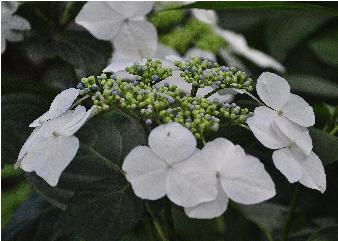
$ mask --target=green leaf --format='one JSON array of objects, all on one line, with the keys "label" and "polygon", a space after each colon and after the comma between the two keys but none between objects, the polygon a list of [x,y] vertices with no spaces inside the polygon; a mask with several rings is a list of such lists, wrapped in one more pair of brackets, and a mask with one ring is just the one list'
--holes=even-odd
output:
[{"label": "green leaf", "polygon": [[293,91],[313,97],[317,98],[333,100],[338,100],[338,84],[322,78],[321,77],[305,75],[290,75],[286,77],[286,78],[290,85],[292,90]]},{"label": "green leaf", "polygon": [[37,194],[33,193],[16,211],[13,218],[10,223],[6,228],[2,230],[2,240],[7,241],[42,241],[40,240],[49,241],[59,241],[63,240],[72,241],[80,241],[76,236],[72,235],[67,230],[67,233],[61,233],[58,227],[58,222],[61,211],[51,205],[43,199]]},{"label": "green leaf", "polygon": [[265,41],[269,50],[270,54],[275,57],[280,61],[286,61],[290,51],[291,51],[299,45],[304,43],[309,36],[314,33],[330,20],[333,16],[319,14],[312,12],[290,11],[280,11],[282,12],[277,12],[275,16],[270,17],[266,19],[264,33],[265,37]]},{"label": "green leaf", "polygon": [[211,220],[193,219],[186,216],[182,209],[177,207],[172,207],[172,213],[174,224],[175,230],[180,240],[189,241],[212,241],[219,240],[221,237],[218,232],[215,220]]},{"label": "green leaf", "polygon": [[333,226],[335,227],[328,227],[321,230],[317,232],[310,236],[308,240],[306,241],[334,241],[338,240],[338,226]]},{"label": "green leaf", "polygon": [[25,48],[28,56],[35,62],[40,63],[46,59],[58,57],[74,66],[74,67],[85,71],[85,75],[91,75],[100,73],[104,67],[106,67],[108,58],[110,57],[111,51],[111,47],[109,42],[97,40],[87,32],[83,31],[71,31],[73,30],[60,33],[57,33],[51,36],[38,35],[38,34],[32,36],[26,43]]},{"label": "green leaf", "polygon": [[[1,208],[1,217],[2,215],[1,223],[1,227],[3,227],[8,224],[15,211],[23,201],[27,198],[31,191],[30,186],[26,183],[28,182],[22,181],[24,182],[21,182],[13,188],[9,190],[6,190],[2,189],[1,202],[2,203]],[[11,167],[13,169],[14,169],[12,165]]]},{"label": "green leaf", "polygon": [[89,184],[93,182],[109,178],[115,175],[121,165],[124,158],[130,151],[133,147],[147,143],[145,132],[141,124],[136,120],[118,110],[111,110],[96,116],[84,125],[79,132],[75,134],[80,139],[80,147],[74,159],[61,176],[58,185],[54,187],[49,186],[45,181],[33,173],[27,173],[26,177],[35,190],[53,204],[65,210],[68,203],[76,191],[85,187]]},{"label": "green leaf", "polygon": [[284,215],[287,213],[287,208],[283,206],[277,204],[265,202],[260,204],[252,205],[237,205],[240,211],[244,217],[257,225],[266,235],[270,237],[270,240],[272,240],[271,235],[273,231],[277,229],[281,226],[284,219]]},{"label": "green leaf", "polygon": [[338,33],[337,29],[333,30],[333,31],[323,35],[313,40],[309,43],[311,49],[316,53],[319,58],[319,59],[328,64],[333,66],[338,67],[338,47],[337,43],[338,37]]},{"label": "green leaf", "polygon": [[319,157],[323,163],[324,166],[331,164],[338,160],[338,138],[334,136],[330,135],[324,131],[314,128],[309,128],[311,139],[312,137],[313,145],[313,150]]},{"label": "green leaf", "polygon": [[2,104],[1,102],[2,110],[2,127],[1,136],[2,140],[1,147],[1,152],[2,166],[7,163],[15,163],[20,150],[22,146],[30,134],[32,130],[28,126],[33,120],[39,116],[44,112],[48,110],[48,105],[45,99],[40,96],[28,94],[20,93],[15,94],[9,94],[2,96]]},{"label": "green leaf", "polygon": [[291,2],[224,2],[213,1],[207,2],[202,1],[200,2],[196,2],[179,7],[174,9],[189,9],[193,8],[206,9],[267,9],[271,10],[276,9],[294,9],[307,10],[315,12],[318,12],[331,15],[338,16],[338,10],[336,9],[316,4],[301,3]]},{"label": "green leaf", "polygon": [[77,191],[66,211],[61,219],[62,226],[65,230],[70,229],[79,234],[86,240],[97,241],[111,241],[116,240],[122,236],[125,233],[135,227],[136,224],[142,219],[143,213],[143,202],[134,195],[128,183],[122,174],[115,173],[115,175],[106,180],[92,183],[81,190]]}]

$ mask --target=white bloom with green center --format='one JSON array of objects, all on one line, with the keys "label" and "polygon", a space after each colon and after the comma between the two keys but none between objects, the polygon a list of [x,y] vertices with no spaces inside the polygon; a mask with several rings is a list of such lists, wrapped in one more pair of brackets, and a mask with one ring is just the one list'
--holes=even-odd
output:
[{"label": "white bloom with green center", "polygon": [[104,70],[105,72],[114,71],[121,63],[130,61],[135,62],[147,57],[152,57],[155,53],[157,49],[157,30],[153,25],[145,19],[145,15],[149,13],[152,10],[153,2],[87,2],[83,7],[78,15],[75,19],[76,23],[84,27],[97,38],[103,40],[112,41],[115,49],[110,66],[109,66]]},{"label": "white bloom with green center", "polygon": [[258,78],[256,87],[258,95],[267,106],[261,106],[256,108],[253,117],[248,118],[247,123],[255,136],[262,144],[268,148],[278,150],[273,153],[273,160],[275,165],[291,183],[298,181],[308,187],[324,192],[326,188],[326,178],[323,166],[320,160],[316,154],[312,152],[312,141],[307,128],[315,124],[315,118],[312,107],[302,98],[294,94],[290,93],[290,87],[286,80],[272,73],[265,72]]},{"label": "white bloom with green center", "polygon": [[152,130],[148,140],[149,146],[139,146],[134,148],[125,158],[122,168],[136,195],[142,199],[157,200],[167,195],[170,200],[179,206],[188,207],[192,207],[204,202],[212,201],[217,197],[216,179],[212,174],[212,169],[201,153],[196,147],[196,139],[190,131],[177,123],[169,123],[171,124],[162,125]]},{"label": "white bloom with green center", "polygon": [[264,168],[263,164],[255,157],[245,154],[243,148],[238,145],[235,145],[227,139],[221,138],[216,139],[207,143],[201,151],[205,161],[212,167],[212,175],[217,181],[217,185],[218,193],[216,199],[209,202],[204,202],[189,208],[185,208],[185,211],[188,216],[192,218],[207,219],[217,217],[223,214],[227,208],[229,199],[242,204],[257,204],[273,197],[276,193],[275,186],[271,178]]},{"label": "white bloom with green center", "polygon": [[48,111],[38,118],[32,122],[29,126],[30,127],[37,127],[41,125],[43,123],[47,121],[60,116],[66,112],[72,105],[74,101],[78,96],[80,92],[79,89],[71,88],[70,88],[63,91],[55,97]]},{"label": "white bloom with green center", "polygon": [[56,186],[61,175],[65,168],[67,167],[74,157],[79,147],[79,139],[73,135],[86,123],[86,121],[96,113],[96,107],[94,106],[87,111],[84,106],[77,106],[75,110],[68,110],[62,115],[45,122],[39,126],[35,128],[20,150],[16,166],[21,168],[27,172],[34,172],[52,186]]},{"label": "white bloom with green center", "polygon": [[6,47],[6,41],[14,42],[18,42],[23,40],[23,32],[29,30],[30,30],[30,25],[28,21],[24,18],[20,16],[16,15],[14,15],[14,13],[17,9],[17,4],[15,1],[11,2],[7,2],[3,1],[2,3],[1,1],[1,50],[2,54],[5,51]]}]

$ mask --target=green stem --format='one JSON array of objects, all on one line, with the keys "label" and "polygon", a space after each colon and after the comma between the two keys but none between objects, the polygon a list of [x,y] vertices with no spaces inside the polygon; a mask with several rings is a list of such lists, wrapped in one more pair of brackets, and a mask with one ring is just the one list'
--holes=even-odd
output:
[{"label": "green stem", "polygon": [[168,225],[169,230],[167,231],[169,232],[168,235],[171,240],[175,240],[175,231],[173,217],[172,219],[171,205],[170,201],[167,199],[166,198],[164,210],[164,214],[166,221]]},{"label": "green stem", "polygon": [[70,14],[72,9],[75,4],[75,2],[67,2],[63,13],[60,19],[60,24],[61,26],[65,26],[68,23],[70,18]]},{"label": "green stem", "polygon": [[300,197],[301,189],[301,187],[298,183],[293,193],[293,195],[288,209],[287,216],[284,223],[283,224],[281,232],[281,241],[286,241],[288,240],[288,236],[292,223],[295,211]]},{"label": "green stem", "polygon": [[162,227],[159,221],[152,211],[148,203],[145,204],[145,205],[148,212],[152,218],[153,223],[156,230],[158,234],[162,241],[169,241],[169,240],[166,235],[163,228]]},{"label": "green stem", "polygon": [[334,127],[329,133],[330,135],[335,136],[335,135],[338,131],[338,125]]},{"label": "green stem", "polygon": [[225,224],[223,215],[219,216],[221,217],[216,218],[216,223],[218,231],[220,235],[221,238],[222,236],[222,240],[224,240],[225,234]]},{"label": "green stem", "polygon": [[193,97],[197,96],[196,95],[198,90],[198,86],[197,86],[193,84],[192,86],[191,95]]},{"label": "green stem", "polygon": [[222,89],[220,88],[216,88],[218,89],[215,89],[204,96],[203,98],[207,98],[218,92],[218,91]]},{"label": "green stem", "polygon": [[260,105],[264,106],[266,105],[257,98],[247,91],[246,90],[242,90],[244,94],[245,93],[246,94],[254,100]]}]

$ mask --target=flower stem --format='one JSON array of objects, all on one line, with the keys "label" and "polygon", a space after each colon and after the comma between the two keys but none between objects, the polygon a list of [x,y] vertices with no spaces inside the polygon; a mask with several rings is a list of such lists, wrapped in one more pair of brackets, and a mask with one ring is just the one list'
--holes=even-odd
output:
[{"label": "flower stem", "polygon": [[301,189],[301,187],[298,183],[293,193],[291,201],[288,209],[287,216],[284,223],[283,222],[281,233],[281,241],[286,241],[288,240],[288,236],[293,219],[296,208],[300,197]]},{"label": "flower stem", "polygon": [[151,208],[147,202],[145,205],[148,212],[152,218],[153,223],[156,230],[158,234],[161,239],[161,241],[169,241],[169,240],[166,235],[163,228],[162,227],[158,219],[154,214],[151,209]]},{"label": "flower stem", "polygon": [[[225,233],[225,226],[224,217],[222,214],[220,217],[216,218],[216,223],[218,231],[220,235],[221,236],[219,237],[224,237]],[[224,240],[223,238],[221,239]]]},{"label": "flower stem", "polygon": [[244,90],[243,89],[243,93],[245,93],[246,94],[254,100],[260,105],[264,106],[264,103],[262,102],[250,93],[248,91]]},{"label": "flower stem", "polygon": [[168,199],[165,201],[164,214],[165,218],[168,225],[169,230],[167,231],[169,232],[168,235],[171,240],[175,240],[175,231],[173,217],[172,219],[171,205],[170,201]]},{"label": "flower stem", "polygon": [[191,94],[192,97],[195,97],[197,93],[198,89],[199,88],[195,85],[192,85]]}]

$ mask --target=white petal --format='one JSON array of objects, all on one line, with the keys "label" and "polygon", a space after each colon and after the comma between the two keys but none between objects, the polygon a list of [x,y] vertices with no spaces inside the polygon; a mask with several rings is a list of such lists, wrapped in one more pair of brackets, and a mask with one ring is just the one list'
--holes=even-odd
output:
[{"label": "white petal", "polygon": [[[66,124],[63,129],[58,132],[60,135],[69,136],[74,134],[91,118],[97,113],[97,109],[96,106],[92,106],[90,109],[83,114],[83,111],[82,111],[78,114],[82,116],[81,117],[78,121],[74,122],[75,121],[71,122],[70,121],[71,125]],[[79,106],[77,108],[81,107],[83,106]]]},{"label": "white petal", "polygon": [[160,86],[167,82],[170,85],[176,85],[177,87],[178,88],[189,95],[190,95],[192,87],[192,85],[184,80],[180,75],[180,71],[174,71],[176,70],[172,71],[172,76],[169,77],[162,81],[157,84],[160,85]]},{"label": "white petal", "polygon": [[150,23],[146,21],[130,21],[123,24],[119,33],[114,39],[113,42],[115,49],[116,49],[124,54],[125,58],[135,59],[135,57],[144,58],[148,57],[152,57],[156,52],[157,46],[157,32],[155,27]]},{"label": "white petal", "polygon": [[199,49],[200,48],[192,48],[190,49],[186,52],[185,57],[187,59],[191,57],[200,57],[216,60],[216,55],[211,52]]},{"label": "white petal", "polygon": [[16,164],[15,165],[16,167],[20,166],[21,161],[23,157],[27,154],[36,143],[38,138],[40,137],[40,133],[42,132],[39,132],[40,127],[38,127],[34,129],[24,144],[21,149],[18,156],[18,160]]},{"label": "white petal", "polygon": [[181,161],[191,156],[196,149],[197,142],[194,136],[190,131],[179,124],[174,122],[169,124],[161,125],[152,130],[149,136],[148,142],[151,149],[157,155],[168,163],[173,163]]},{"label": "white petal", "polygon": [[176,204],[180,206],[187,207],[192,207],[204,202],[213,201],[217,196],[217,181],[215,173],[210,166],[203,156],[200,151],[196,151],[190,158],[181,162],[173,164],[169,169],[167,179],[167,195],[170,200]]},{"label": "white petal", "polygon": [[212,25],[216,25],[217,23],[218,18],[216,12],[213,10],[196,9],[192,9],[192,13],[194,17],[198,19],[200,21],[204,23]]},{"label": "white petal", "polygon": [[125,18],[133,18],[142,17],[144,16],[151,11],[153,6],[153,2],[149,1],[128,1],[130,2],[124,1],[115,1],[111,2],[107,2],[113,10],[114,10],[120,14]]},{"label": "white petal", "polygon": [[84,5],[79,13],[75,19],[76,23],[84,27],[92,34],[97,38],[103,40],[112,40],[113,38],[119,31],[124,19],[120,12],[112,8],[109,2],[89,2]]},{"label": "white petal", "polygon": [[[232,200],[242,204],[253,204],[261,202],[271,198],[276,194],[275,185],[271,178],[264,168],[264,165],[256,158],[252,156],[243,154],[242,153],[241,157],[231,160],[224,169],[220,171],[220,180],[223,188],[226,193]],[[237,145],[236,148],[243,149]]]},{"label": "white petal", "polygon": [[302,98],[297,95],[293,94],[290,94],[290,98],[288,102],[282,107],[283,115],[294,122],[302,126],[307,127],[313,126],[315,123],[315,116],[312,107]]},{"label": "white petal", "polygon": [[326,176],[324,168],[322,162],[314,152],[311,152],[309,156],[304,156],[304,158],[301,163],[301,164],[303,168],[303,176],[300,180],[300,183],[307,187],[318,190],[322,193],[324,193],[326,189]]},{"label": "white petal", "polygon": [[272,68],[280,72],[284,72],[285,71],[285,67],[280,63],[276,60],[270,56],[258,50],[249,47],[238,51],[237,52],[243,56],[250,60],[258,66],[264,68]]},{"label": "white petal", "polygon": [[40,130],[41,136],[46,137],[61,135],[69,135],[67,132],[63,133],[66,130],[77,123],[78,122],[86,115],[86,111],[85,107],[81,106],[76,106],[78,107],[74,110],[69,110],[67,111],[62,115],[46,122],[41,125]]},{"label": "white petal", "polygon": [[309,132],[307,128],[301,126],[290,121],[286,118],[282,116],[279,116],[275,121],[277,128],[279,128],[281,132],[291,140],[307,155],[311,152],[313,146],[312,145],[312,140],[309,134]]},{"label": "white petal", "polygon": [[124,71],[126,67],[131,66],[135,63],[136,60],[130,59],[117,59],[113,58],[111,62],[103,71],[104,72],[113,72]]},{"label": "white petal", "polygon": [[224,138],[217,138],[212,141],[208,142],[203,148],[202,151],[201,151],[205,158],[214,169],[215,170],[215,174],[221,170],[228,165],[228,163],[232,161],[238,157],[241,153],[237,153],[236,150],[235,145],[230,141]]},{"label": "white petal", "polygon": [[177,51],[163,44],[159,43],[157,49],[155,56],[160,59],[165,60],[166,58],[166,56],[175,56],[179,55]]},{"label": "white petal", "polygon": [[263,102],[268,106],[278,111],[279,110],[286,104],[290,97],[290,87],[287,81],[283,78],[275,74],[269,72],[265,72],[261,74],[257,80],[257,84],[256,87],[257,93]]},{"label": "white petal", "polygon": [[132,187],[136,195],[141,198],[144,199],[154,200],[162,198],[166,193],[166,183],[168,168],[165,162],[164,162],[151,151],[149,147],[143,146],[138,146],[133,149],[125,158],[123,163],[122,168],[125,173],[127,179],[132,185]]},{"label": "white petal", "polygon": [[216,199],[212,201],[208,202],[202,203],[196,206],[184,209],[187,216],[191,218],[204,219],[210,219],[215,218],[220,216],[226,211],[229,199],[228,198],[226,194],[223,190],[220,184],[218,184],[218,194]]},{"label": "white petal", "polygon": [[252,117],[248,118],[246,122],[257,139],[265,146],[271,149],[277,149],[285,147],[289,145],[290,141],[282,135],[280,135],[278,128],[273,125],[274,121],[278,116],[276,112],[264,106],[261,106],[256,108]]},{"label": "white petal", "polygon": [[274,151],[272,157],[274,164],[279,171],[287,178],[290,183],[292,183],[296,182],[300,180],[303,174],[302,167],[298,161],[297,162],[297,158],[289,148],[285,148],[278,150]]},{"label": "white petal", "polygon": [[74,88],[70,88],[63,91],[55,97],[48,111],[34,121],[28,126],[31,127],[35,127],[39,126],[44,122],[57,117],[61,115],[69,109],[79,94],[79,90]]},{"label": "white petal", "polygon": [[38,145],[35,145],[35,148],[29,152],[21,162],[21,168],[25,171],[29,172],[34,170],[38,176],[42,178],[51,186],[56,186],[61,175],[64,170],[69,164],[75,156],[76,153],[79,147],[79,141],[75,136],[63,137],[58,137],[41,138]]}]

